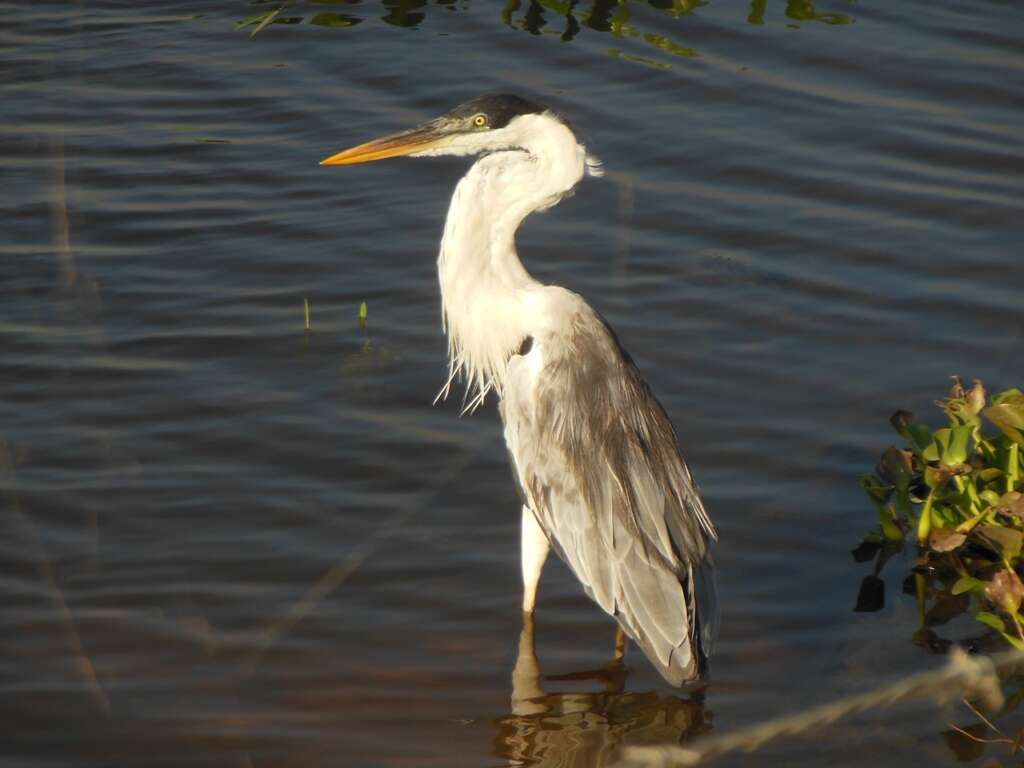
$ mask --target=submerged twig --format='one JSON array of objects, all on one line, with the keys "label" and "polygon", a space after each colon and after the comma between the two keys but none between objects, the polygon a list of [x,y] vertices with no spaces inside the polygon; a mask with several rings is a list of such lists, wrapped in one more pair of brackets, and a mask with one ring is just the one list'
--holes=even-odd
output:
[{"label": "submerged twig", "polygon": [[966,698],[964,698],[963,703],[987,726],[996,733],[1001,733],[1001,731],[987,718]]},{"label": "submerged twig", "polygon": [[963,736],[973,741],[984,744],[1003,743],[1014,744],[1015,742],[1008,738],[984,738],[973,735],[964,729],[952,723],[947,723],[948,727]]}]

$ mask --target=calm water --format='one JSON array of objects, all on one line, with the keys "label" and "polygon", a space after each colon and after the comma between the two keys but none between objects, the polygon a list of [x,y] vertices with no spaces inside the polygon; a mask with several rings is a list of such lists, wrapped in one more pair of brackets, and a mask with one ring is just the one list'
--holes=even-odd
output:
[{"label": "calm water", "polygon": [[[279,7],[238,2],[82,2],[3,3],[0,236],[0,697],[0,765],[408,766],[603,765],[615,744],[720,733],[938,665],[913,639],[918,609],[899,589],[908,557],[889,565],[885,610],[853,613],[859,582],[870,569],[848,555],[874,517],[856,482],[890,440],[885,419],[896,406],[927,413],[953,373],[984,379],[992,389],[1024,384],[1021,247],[1024,230],[1024,23],[1018,3],[971,1],[540,3],[435,2],[295,3],[252,38],[233,23]],[[430,406],[446,372],[433,260],[449,193],[466,166],[461,160],[399,161],[347,168],[318,168],[317,160],[344,147],[434,116],[467,98],[489,90],[515,90],[558,108],[574,121],[609,171],[551,212],[528,221],[519,240],[525,263],[540,277],[581,291],[614,325],[675,421],[722,537],[718,552],[724,616],[710,687],[675,692],[634,652],[623,687],[540,678],[545,697],[513,708],[511,676],[519,640],[518,511],[493,404],[460,420],[457,401]],[[719,763],[725,765],[953,765],[944,723],[971,720],[961,705],[904,707]],[[559,563],[550,563],[542,586],[536,645],[544,676],[596,669],[611,659],[615,630]],[[303,298],[311,302],[312,330],[303,332]],[[356,319],[363,300],[370,310],[365,332]]]}]

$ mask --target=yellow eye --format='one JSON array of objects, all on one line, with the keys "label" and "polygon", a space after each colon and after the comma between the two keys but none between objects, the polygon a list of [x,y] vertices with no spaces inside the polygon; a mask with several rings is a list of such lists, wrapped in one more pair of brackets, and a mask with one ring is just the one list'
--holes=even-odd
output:
[{"label": "yellow eye", "polygon": [[488,119],[486,115],[481,113],[476,115],[472,118],[472,122],[475,127],[484,127],[488,124]]}]

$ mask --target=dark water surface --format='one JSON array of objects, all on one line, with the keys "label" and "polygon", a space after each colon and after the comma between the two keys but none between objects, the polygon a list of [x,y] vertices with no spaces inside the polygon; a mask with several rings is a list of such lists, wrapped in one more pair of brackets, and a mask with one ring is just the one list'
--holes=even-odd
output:
[{"label": "dark water surface", "polygon": [[[953,372],[984,379],[992,390],[1024,384],[1021,251],[1024,215],[1024,24],[1019,3],[993,1],[616,3],[295,3],[252,38],[233,23],[279,7],[235,2],[5,2],[3,6],[0,147],[0,485],[0,764],[7,766],[166,765],[601,766],[614,744],[720,733],[938,665],[913,639],[918,609],[899,589],[907,558],[891,566],[884,611],[851,612],[864,567],[848,553],[874,519],[857,481],[891,439],[885,419],[900,405],[926,414]],[[519,638],[518,509],[493,404],[459,420],[457,400],[432,408],[445,371],[434,258],[450,190],[467,163],[449,158],[322,169],[316,161],[351,144],[431,118],[472,95],[513,89],[564,111],[608,169],[551,213],[528,220],[519,241],[525,263],[541,278],[579,290],[613,323],[675,422],[722,537],[718,551],[724,618],[710,686],[703,692],[670,690],[637,652],[629,655],[625,691],[607,693],[599,681],[540,680],[547,697],[513,708],[511,678]],[[721,765],[955,765],[940,732],[966,712],[954,703],[862,717]],[[538,657],[546,675],[598,668],[610,659],[615,629],[558,562],[548,565],[537,620]],[[303,332],[303,298],[311,301],[312,331]],[[370,311],[365,333],[356,321],[361,301]]]}]

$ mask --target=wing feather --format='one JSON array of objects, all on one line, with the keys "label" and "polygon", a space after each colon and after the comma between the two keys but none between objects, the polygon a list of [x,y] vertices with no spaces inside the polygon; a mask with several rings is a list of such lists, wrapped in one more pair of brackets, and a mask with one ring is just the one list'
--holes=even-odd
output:
[{"label": "wing feather", "polygon": [[671,422],[606,323],[576,295],[565,292],[563,321],[536,335],[528,354],[513,356],[508,369],[501,408],[513,469],[535,515],[558,553],[581,581],[587,593],[636,640],[665,677],[676,685],[703,673],[718,621],[710,543],[717,536],[680,449]]}]

